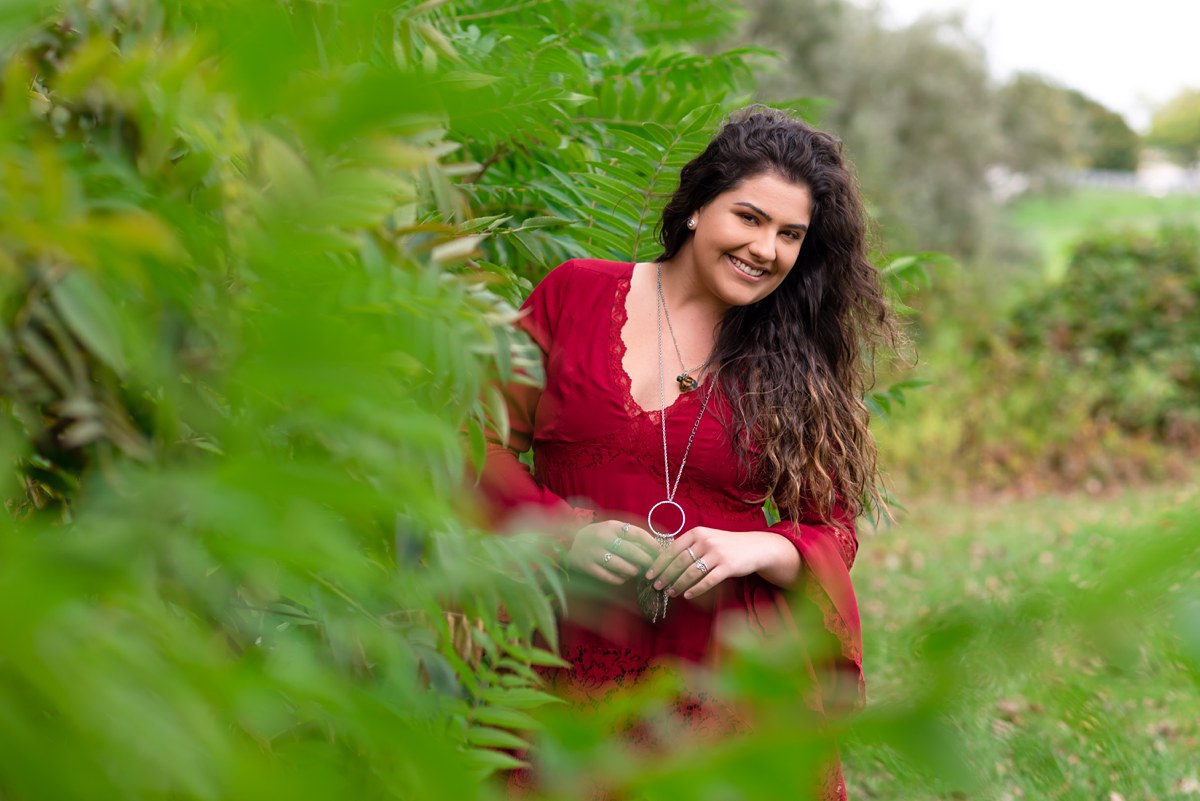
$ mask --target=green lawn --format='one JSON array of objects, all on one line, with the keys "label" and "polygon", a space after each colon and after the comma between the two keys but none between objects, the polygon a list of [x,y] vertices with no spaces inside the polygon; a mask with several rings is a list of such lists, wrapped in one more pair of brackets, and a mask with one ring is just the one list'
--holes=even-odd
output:
[{"label": "green lawn", "polygon": [[1047,278],[1056,279],[1062,275],[1072,246],[1081,235],[1106,229],[1153,228],[1167,222],[1188,222],[1200,225],[1200,196],[1188,195],[1148,196],[1120,190],[1084,189],[1020,198],[1007,208],[1006,220],[1010,229],[1027,238],[1040,257]]},{"label": "green lawn", "polygon": [[[915,500],[895,526],[865,534],[855,572],[863,618],[871,704],[858,733],[845,742],[846,771],[853,799],[1054,799],[1190,801],[1200,795],[1200,491],[1197,481],[1106,496],[1047,496],[1017,500]],[[943,740],[913,730],[914,750],[906,755],[872,735],[874,724],[895,712],[903,725],[912,726],[912,709],[926,704]]]}]

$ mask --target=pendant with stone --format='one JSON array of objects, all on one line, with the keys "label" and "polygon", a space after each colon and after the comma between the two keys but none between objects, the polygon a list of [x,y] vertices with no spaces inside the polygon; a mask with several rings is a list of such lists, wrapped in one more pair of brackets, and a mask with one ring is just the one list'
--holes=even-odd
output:
[{"label": "pendant with stone", "polygon": [[696,378],[690,375],[685,371],[678,375],[676,378],[682,392],[687,392],[695,389],[698,385]]}]

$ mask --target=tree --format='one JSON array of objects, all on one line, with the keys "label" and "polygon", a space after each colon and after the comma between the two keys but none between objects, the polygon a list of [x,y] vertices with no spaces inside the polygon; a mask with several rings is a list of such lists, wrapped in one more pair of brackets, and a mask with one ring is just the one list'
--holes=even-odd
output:
[{"label": "tree", "polygon": [[1183,90],[1154,113],[1146,137],[1146,144],[1160,148],[1174,159],[1184,164],[1192,164],[1200,159],[1200,89],[1188,89]]},{"label": "tree", "polygon": [[1055,173],[1065,167],[1134,171],[1137,166],[1141,140],[1120,115],[1075,89],[1069,88],[1038,74],[1019,73],[998,89],[996,94],[1004,143],[1003,160],[1009,169],[1042,179],[1052,179]]},{"label": "tree", "polygon": [[1068,90],[1068,95],[1083,126],[1082,147],[1085,166],[1097,170],[1135,171],[1138,166],[1142,144],[1141,138],[1128,124],[1123,116],[1076,90]]},{"label": "tree", "polygon": [[1066,89],[1038,74],[1019,73],[997,91],[996,98],[999,111],[999,123],[1003,136],[1002,162],[1013,171],[1042,178],[1063,166],[1082,166],[1080,156],[1082,130],[1077,123],[1076,110]]},{"label": "tree", "polygon": [[[985,175],[998,149],[994,110],[982,46],[965,32],[958,17],[930,17],[895,31],[884,24],[879,8],[862,8],[840,0],[804,0],[798,3],[779,0],[755,0],[743,40],[767,45],[782,54],[777,66],[761,76],[761,95],[767,98],[816,97],[811,111],[821,124],[843,138],[889,249],[940,249],[967,256],[979,247],[991,206]],[[804,19],[804,25],[779,25],[780,19]]]}]

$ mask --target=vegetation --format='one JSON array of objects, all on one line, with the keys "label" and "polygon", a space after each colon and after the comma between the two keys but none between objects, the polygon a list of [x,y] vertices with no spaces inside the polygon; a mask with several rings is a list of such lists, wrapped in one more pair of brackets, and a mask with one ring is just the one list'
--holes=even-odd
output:
[{"label": "vegetation", "polygon": [[[955,21],[930,19],[896,31],[883,24],[880,9],[863,8],[843,0],[754,0],[754,15],[747,20],[743,39],[775,48],[782,57],[769,65],[762,79],[763,96],[775,99],[802,97],[817,98],[813,114],[844,140],[887,248],[899,251],[946,251],[961,255],[973,253],[984,239],[992,206],[985,177],[1000,141],[983,50]],[[804,26],[779,25],[783,19],[804,19]]]},{"label": "vegetation", "polygon": [[1065,87],[1036,74],[1019,73],[999,88],[996,95],[1001,129],[1005,132],[1001,163],[1010,168],[1030,175],[1045,177],[1065,167],[1101,170],[1132,171],[1137,169],[1142,141],[1120,115],[1076,90]]},{"label": "vegetation", "polygon": [[[1194,471],[1184,480],[1149,489],[1122,489],[1101,495],[1080,492],[985,504],[978,499],[924,498],[894,526],[866,538],[855,578],[863,614],[873,714],[949,691],[956,699],[947,707],[951,729],[944,741],[933,741],[928,760],[899,757],[896,747],[852,739],[844,747],[852,798],[921,801],[948,798],[1188,801],[1200,790],[1195,754],[1200,738],[1200,696],[1196,693],[1200,639],[1196,550],[1200,507],[1200,489]],[[1172,567],[1149,567],[1187,541],[1192,556]],[[912,729],[910,739],[929,735]]]},{"label": "vegetation", "polygon": [[[553,645],[552,602],[561,578],[535,539],[494,539],[479,532],[463,477],[481,445],[484,419],[503,420],[488,382],[531,364],[529,348],[511,337],[514,298],[561,253],[645,253],[654,192],[735,94],[748,71],[737,53],[700,59],[672,47],[729,24],[720,4],[662,3],[625,12],[607,3],[513,7],[501,4],[94,2],[54,9],[30,2],[4,11],[0,153],[0,419],[6,515],[3,530],[3,741],[8,758],[0,787],[5,798],[476,798],[493,792],[478,777],[512,764],[534,723],[527,710],[546,702],[532,668],[556,659],[529,643],[538,631]],[[606,167],[618,155],[646,189],[631,195]]]},{"label": "vegetation", "polygon": [[1004,244],[996,249],[997,260],[1010,262],[1027,276],[1028,282],[1035,286],[1045,281],[1056,282],[1061,280],[1074,248],[1082,239],[1112,231],[1151,231],[1163,225],[1180,226],[1200,224],[1200,197],[1180,194],[1159,197],[1120,190],[1092,189],[1076,189],[1068,192],[1041,193],[1023,196],[1007,208],[1000,238]]},{"label": "vegetation", "polygon": [[[81,0],[55,5],[24,0],[0,11],[0,459],[6,512],[0,530],[0,748],[0,795],[10,799],[499,798],[504,791],[484,778],[513,765],[530,739],[540,746],[551,798],[578,798],[599,783],[639,797],[773,797],[805,794],[832,734],[849,734],[860,788],[873,797],[914,798],[913,787],[988,795],[1002,780],[985,770],[995,752],[953,747],[966,731],[979,735],[993,680],[1035,737],[1011,719],[1013,753],[1051,759],[1035,742],[1058,734],[1048,719],[1061,715],[1089,745],[1123,755],[1143,741],[1096,739],[1088,699],[1110,676],[1143,678],[1167,696],[1197,674],[1194,523],[1187,518],[1194,495],[1174,501],[1181,513],[1124,530],[1089,525],[1055,544],[1086,570],[1009,580],[1040,543],[1019,537],[1024,511],[995,535],[1013,543],[1002,555],[961,541],[880,539],[876,557],[918,576],[917,549],[946,546],[936,562],[970,572],[984,589],[963,595],[951,569],[919,587],[885,578],[869,560],[863,599],[870,630],[900,635],[872,646],[878,705],[860,720],[812,728],[794,640],[732,644],[722,672],[695,680],[756,716],[757,731],[713,744],[682,739],[670,754],[646,754],[610,740],[614,726],[651,722],[680,679],[669,674],[599,710],[566,712],[540,691],[534,667],[554,663],[552,613],[562,579],[536,532],[502,539],[481,532],[465,476],[479,456],[486,420],[504,427],[492,381],[537,368],[527,345],[510,335],[515,303],[547,268],[569,255],[642,257],[650,253],[659,195],[726,109],[749,101],[762,49],[717,50],[738,21],[726,2],[501,2],[497,0],[177,3],[172,0]],[[1016,338],[976,365],[929,363],[936,381],[966,375],[966,390],[917,393],[903,414],[924,425],[933,399],[986,399]],[[1160,261],[1159,295],[1191,273],[1171,270],[1179,247],[1165,235],[1136,253]],[[1136,242],[1080,255],[1086,276],[1120,274]],[[933,35],[920,29],[875,67],[903,73]],[[896,257],[884,271],[901,294],[921,275],[921,258]],[[1186,792],[1173,760],[1143,780],[1154,793]],[[1034,666],[1072,692],[1043,699],[1025,685]],[[1044,309],[1074,326],[1074,297],[1048,291]],[[884,386],[868,400],[881,412],[900,408],[905,388]],[[935,140],[914,127],[902,141],[913,147],[969,140],[966,130]],[[1085,348],[1028,340],[1064,365]],[[1112,632],[1148,629],[1148,657]],[[959,335],[918,317],[926,343]],[[1010,433],[1024,429],[982,411],[972,418]],[[920,202],[970,204],[943,187]],[[945,47],[926,54],[947,70],[959,63]],[[951,510],[948,523],[910,521],[919,528],[962,529]],[[1031,772],[1024,792],[1052,785]],[[951,108],[963,87],[934,96]],[[996,566],[996,589],[976,561]],[[1099,282],[1086,301],[1106,302]],[[932,448],[909,463],[931,464]]]},{"label": "vegetation", "polygon": [[1151,234],[1109,234],[1084,241],[1078,246],[1063,281],[1015,312],[1011,336],[1013,346],[1027,356],[1024,360],[1048,385],[1065,386],[1073,375],[1087,374],[1088,418],[1100,426],[1112,425],[1125,433],[1150,436],[1153,440],[1178,444],[1200,443],[1200,354],[1194,344],[1200,340],[1200,228],[1165,229]]},{"label": "vegetation", "polygon": [[1200,89],[1191,88],[1182,91],[1156,111],[1151,120],[1151,125],[1146,137],[1147,144],[1160,148],[1182,164],[1191,165],[1200,160]]},{"label": "vegetation", "polygon": [[1191,344],[1188,328],[1198,296],[1195,283],[1200,265],[1193,238],[1200,221],[1200,200],[1186,197],[1153,198],[1111,191],[1090,191],[1026,198],[1010,209],[1006,254],[1000,251],[978,272],[966,266],[941,271],[934,279],[953,283],[950,289],[920,298],[915,322],[922,362],[921,377],[932,384],[927,391],[912,394],[898,422],[876,427],[884,459],[899,487],[912,491],[954,487],[1035,492],[1049,489],[1108,486],[1180,475],[1194,450]]},{"label": "vegetation", "polygon": [[[1065,169],[1135,170],[1141,142],[1121,116],[1077,91],[1032,74],[1019,74],[999,85],[988,75],[982,43],[968,33],[959,15],[930,15],[899,29],[886,23],[883,6],[866,6],[842,0],[754,0],[740,40],[772,47],[781,57],[765,65],[760,83],[763,97],[778,99],[805,96],[814,116],[845,139],[887,248],[894,250],[943,251],[968,260],[986,258],[1000,218],[995,184],[997,175],[1013,176],[1034,187],[1055,187]],[[780,26],[780,19],[804,19],[804,26]]]}]

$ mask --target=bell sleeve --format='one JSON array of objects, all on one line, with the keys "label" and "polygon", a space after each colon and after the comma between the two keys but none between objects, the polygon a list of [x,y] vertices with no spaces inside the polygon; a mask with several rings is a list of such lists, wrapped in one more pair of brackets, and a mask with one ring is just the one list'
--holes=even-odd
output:
[{"label": "bell sleeve", "polygon": [[799,590],[819,611],[824,630],[830,635],[829,646],[818,660],[825,669],[819,678],[827,711],[842,710],[861,706],[865,698],[865,686],[862,669],[862,643],[859,610],[849,572],[855,560],[858,547],[854,519],[840,502],[832,509],[831,520],[824,520],[811,513],[796,519],[782,519],[768,529],[785,537],[796,547],[802,562]]},{"label": "bell sleeve", "polygon": [[[506,441],[489,438],[484,463],[477,482],[491,524],[497,528],[504,528],[531,516],[561,532],[571,532],[594,521],[594,511],[574,506],[539,483],[528,465],[521,461],[520,454],[531,451],[538,426],[538,410],[543,388],[528,380],[502,386],[509,418],[509,433]],[[571,288],[572,262],[567,262],[553,270],[539,283],[521,307],[522,315],[516,326],[528,335],[540,351],[543,367],[547,369],[558,340],[559,325]]]}]

